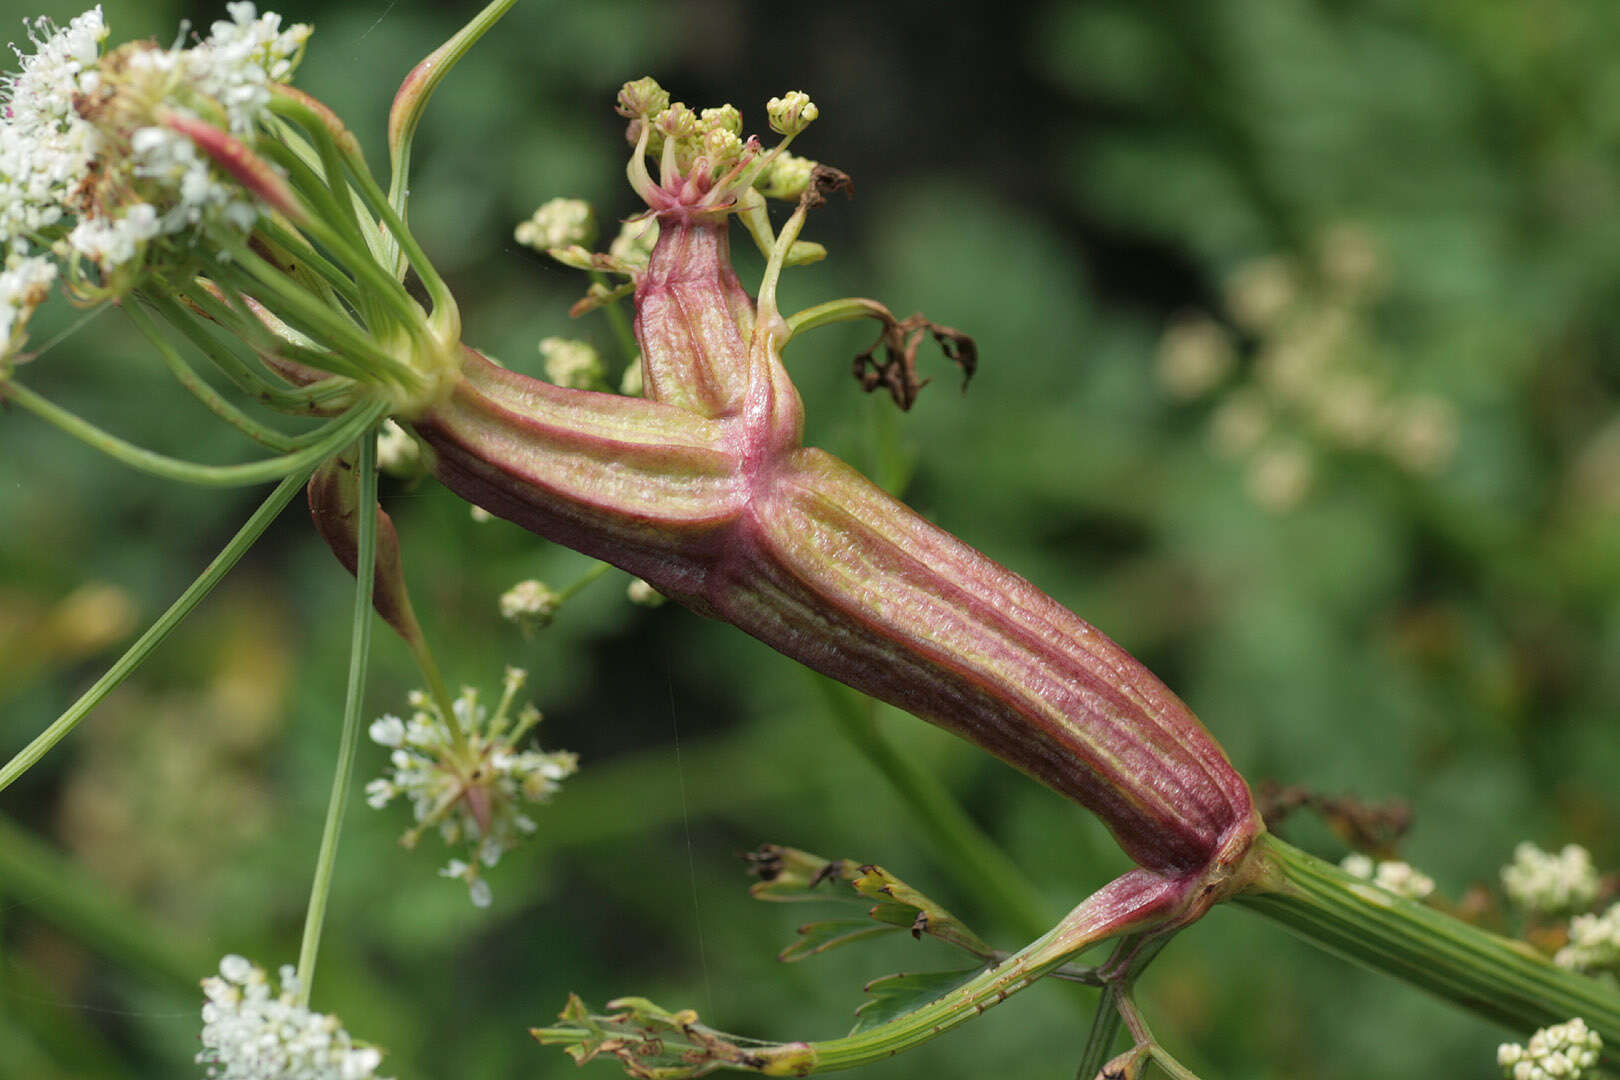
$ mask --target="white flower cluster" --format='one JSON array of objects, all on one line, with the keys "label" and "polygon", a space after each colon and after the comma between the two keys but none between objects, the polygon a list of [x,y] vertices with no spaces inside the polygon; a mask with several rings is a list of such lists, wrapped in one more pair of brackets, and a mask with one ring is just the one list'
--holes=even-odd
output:
[{"label": "white flower cluster", "polygon": [[1519,908],[1539,914],[1554,915],[1581,911],[1593,905],[1599,890],[1599,877],[1588,851],[1579,845],[1568,844],[1556,855],[1528,842],[1516,845],[1512,862],[1501,869],[1501,881],[1509,899]]},{"label": "white flower cluster", "polygon": [[1388,891],[1412,900],[1423,900],[1433,893],[1435,886],[1434,880],[1406,863],[1399,861],[1382,861],[1376,862],[1366,855],[1355,853],[1343,858],[1339,867],[1352,876],[1370,881],[1375,885]]},{"label": "white flower cluster", "polygon": [[520,669],[508,668],[499,705],[492,716],[474,688],[466,688],[452,704],[453,722],[428,695],[414,692],[409,701],[415,711],[407,721],[387,714],[370,725],[370,738],[391,750],[389,773],[366,786],[368,804],[380,810],[398,795],[410,800],[416,824],[401,839],[407,847],[413,846],[423,831],[435,827],[446,844],[469,846],[470,859],[453,859],[440,873],[466,882],[474,904],[487,907],[491,899],[489,887],[480,877],[479,866],[494,867],[504,852],[538,827],[523,811],[523,803],[544,803],[559,790],[561,781],[577,771],[577,755],[518,748],[542,716],[531,704],[511,718],[511,705],[527,676]]},{"label": "white flower cluster", "polygon": [[499,600],[500,613],[504,619],[520,624],[524,629],[530,631],[549,625],[563,600],[562,596],[537,579],[530,579],[519,582],[502,594]]},{"label": "white flower cluster", "polygon": [[1569,943],[1556,953],[1555,962],[1561,966],[1584,972],[1614,971],[1620,974],[1620,904],[1614,904],[1601,915],[1590,914],[1578,915],[1572,921],[1569,928]]},{"label": "white flower cluster", "polygon": [[596,389],[604,384],[605,370],[597,350],[587,342],[554,336],[541,339],[539,346],[547,380],[558,386],[579,389]]},{"label": "white flower cluster", "polygon": [[57,274],[56,264],[46,257],[25,255],[19,247],[7,257],[4,271],[0,273],[0,376],[6,372],[6,361],[20,351],[25,338],[26,325],[34,310],[45,300]]},{"label": "white flower cluster", "polygon": [[291,965],[280,968],[278,989],[263,969],[235,954],[222,958],[219,975],[202,980],[207,1001],[202,1008],[202,1050],[195,1059],[208,1067],[205,1075],[216,1080],[382,1080],[375,1075],[383,1056],[376,1048],[357,1045],[336,1017],[313,1012],[297,1002],[298,981]]},{"label": "white flower cluster", "polygon": [[549,200],[538,208],[530,218],[517,226],[513,235],[517,242],[540,251],[577,245],[588,247],[596,240],[597,225],[593,209],[583,200],[558,197]]},{"label": "white flower cluster", "polygon": [[100,140],[95,130],[78,116],[73,105],[76,96],[94,91],[100,81],[96,65],[107,30],[99,6],[74,18],[66,28],[59,29],[43,16],[26,24],[34,51],[31,55],[16,49],[21,71],[0,78],[0,201],[0,238],[32,235],[55,224],[65,214],[68,195],[83,181]]},{"label": "white flower cluster", "polygon": [[1498,1051],[1498,1062],[1507,1080],[1579,1080],[1585,1071],[1596,1064],[1602,1048],[1602,1039],[1578,1017],[1565,1023],[1538,1030],[1531,1038],[1527,1046],[1516,1044],[1502,1044]]},{"label": "white flower cluster", "polygon": [[269,105],[272,84],[289,78],[311,30],[302,24],[283,29],[278,14],[258,15],[250,0],[227,4],[230,20],[215,22],[208,37],[185,48],[133,43],[100,57],[107,30],[99,5],[60,30],[43,17],[29,24],[33,55],[18,52],[20,71],[0,83],[0,241],[29,240],[77,269],[85,260],[97,266],[103,278],[136,261],[151,241],[215,222],[241,232],[253,227],[259,205],[239,183],[222,173],[191,139],[163,124],[165,112],[219,124],[241,139],[250,136]]}]

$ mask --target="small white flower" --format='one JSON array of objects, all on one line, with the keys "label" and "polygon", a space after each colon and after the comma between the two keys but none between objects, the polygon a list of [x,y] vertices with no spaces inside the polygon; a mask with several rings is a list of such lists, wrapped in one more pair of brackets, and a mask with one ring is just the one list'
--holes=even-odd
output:
[{"label": "small white flower", "polygon": [[1344,857],[1339,864],[1341,869],[1352,876],[1365,880],[1371,880],[1375,869],[1375,862],[1370,857],[1356,851]]},{"label": "small white flower", "polygon": [[1433,893],[1435,886],[1433,879],[1415,869],[1405,862],[1395,861],[1380,862],[1373,878],[1374,884],[1389,891],[1413,900],[1421,900]]},{"label": "small white flower", "polygon": [[26,339],[26,326],[33,312],[48,296],[50,288],[57,276],[57,266],[47,257],[29,256],[18,251],[7,258],[4,271],[0,273],[0,372],[4,372],[7,360],[20,351]]},{"label": "small white flower", "polygon": [[450,846],[466,845],[464,857],[454,858],[439,873],[466,881],[472,901],[480,907],[489,905],[490,891],[478,867],[494,867],[504,853],[538,828],[523,806],[548,800],[578,767],[576,754],[519,748],[542,716],[530,705],[513,714],[514,697],[527,681],[524,670],[509,667],[504,674],[501,700],[493,712],[481,703],[477,691],[468,687],[450,706],[450,718],[432,698],[417,691],[410,696],[415,711],[407,721],[386,715],[371,726],[373,740],[391,748],[389,772],[365,785],[368,804],[379,809],[399,795],[410,801],[415,824],[401,837],[405,847],[414,847],[423,833],[433,829]]},{"label": "small white flower", "polygon": [[415,438],[393,419],[384,420],[377,439],[378,470],[390,475],[409,477],[422,471],[422,450]]},{"label": "small white flower", "polygon": [[401,718],[388,714],[372,722],[369,728],[369,735],[374,742],[387,747],[396,748],[403,745],[405,738],[405,726]]},{"label": "small white flower", "polygon": [[195,1061],[208,1067],[205,1074],[214,1080],[383,1080],[375,1075],[383,1055],[374,1047],[358,1046],[336,1017],[313,1012],[297,1002],[298,982],[292,966],[281,967],[277,987],[263,969],[235,954],[222,958],[219,975],[202,980],[207,1002],[202,1006],[202,1049]]},{"label": "small white flower", "polygon": [[1352,853],[1341,860],[1340,868],[1352,876],[1368,881],[1381,888],[1409,899],[1422,900],[1431,894],[1436,886],[1433,879],[1415,869],[1405,862],[1395,861],[1375,861],[1362,853]]},{"label": "small white flower", "polygon": [[555,385],[578,389],[594,389],[603,385],[605,374],[601,359],[596,349],[586,342],[554,336],[540,340],[539,350],[543,358],[546,378]]},{"label": "small white flower", "polygon": [[1529,842],[1522,842],[1515,848],[1513,861],[1501,869],[1501,879],[1509,900],[1516,906],[1532,913],[1554,915],[1580,911],[1590,906],[1597,899],[1599,878],[1588,851],[1579,845],[1568,844],[1556,856]]},{"label": "small white flower", "polygon": [[595,215],[590,205],[582,200],[565,198],[553,198],[540,206],[530,218],[517,226],[514,235],[517,242],[541,251],[578,245],[588,247],[595,241],[597,229]]},{"label": "small white flower", "polygon": [[529,579],[518,583],[505,592],[499,599],[500,613],[504,619],[518,623],[528,629],[543,627],[550,623],[562,601],[561,596],[538,579]]},{"label": "small white flower", "polygon": [[1575,916],[1569,927],[1569,943],[1555,954],[1555,961],[1558,965],[1583,972],[1620,971],[1620,902],[1608,908],[1602,915],[1587,914]]},{"label": "small white flower", "polygon": [[1602,1041],[1598,1034],[1587,1027],[1582,1019],[1575,1018],[1567,1022],[1539,1030],[1533,1034],[1526,1046],[1515,1043],[1503,1044],[1498,1049],[1497,1060],[1507,1080],[1579,1080],[1588,1069],[1596,1065],[1602,1048]]},{"label": "small white flower", "polygon": [[646,581],[637,577],[631,581],[627,587],[627,597],[632,603],[646,607],[657,607],[665,603],[665,597]]}]

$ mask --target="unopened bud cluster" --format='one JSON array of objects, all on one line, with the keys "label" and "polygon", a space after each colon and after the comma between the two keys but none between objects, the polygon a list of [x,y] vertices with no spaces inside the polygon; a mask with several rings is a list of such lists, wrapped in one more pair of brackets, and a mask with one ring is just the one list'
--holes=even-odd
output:
[{"label": "unopened bud cluster", "polygon": [[588,248],[596,241],[597,225],[593,208],[584,200],[556,197],[539,206],[532,216],[517,226],[514,233],[515,239],[521,244],[541,251],[578,245]]},{"label": "unopened bud cluster", "polygon": [[1561,966],[1588,973],[1609,972],[1620,974],[1620,904],[1614,904],[1601,915],[1591,914],[1578,915],[1571,922],[1569,928],[1569,943],[1557,952],[1554,961]]},{"label": "unopened bud cluster", "polygon": [[1501,881],[1509,900],[1520,909],[1540,915],[1558,915],[1584,911],[1595,902],[1599,889],[1599,877],[1589,852],[1578,844],[1567,844],[1556,854],[1548,852],[1529,842],[1522,842],[1515,848],[1513,860],[1501,869]]},{"label": "unopened bud cluster", "polygon": [[578,389],[601,389],[605,387],[606,372],[601,358],[596,349],[587,342],[553,336],[542,339],[539,344],[546,377],[552,384]]},{"label": "unopened bud cluster", "polygon": [[563,596],[537,579],[528,579],[518,583],[503,593],[499,600],[499,609],[503,618],[517,624],[528,631],[544,628],[551,623],[563,601]]},{"label": "unopened bud cluster", "polygon": [[415,692],[409,701],[415,710],[408,720],[387,714],[370,725],[371,739],[391,751],[389,771],[366,786],[367,803],[378,810],[398,796],[410,801],[416,824],[402,836],[402,844],[412,848],[425,830],[436,829],[446,844],[468,848],[468,859],[453,859],[441,873],[465,881],[474,904],[487,907],[492,894],[479,869],[496,866],[502,854],[538,828],[523,806],[548,801],[560,788],[560,782],[578,770],[576,754],[523,749],[521,745],[542,716],[531,704],[512,716],[513,700],[527,677],[522,670],[508,668],[499,705],[491,715],[474,688],[466,688],[453,703],[450,717],[427,694]]},{"label": "unopened bud cluster", "polygon": [[222,958],[219,975],[202,980],[207,1001],[202,1010],[201,1050],[195,1061],[207,1066],[205,1075],[213,1080],[381,1080],[375,1073],[383,1057],[378,1049],[357,1044],[334,1016],[317,1013],[298,1003],[299,982],[291,965],[281,967],[278,981],[241,956],[232,954]]},{"label": "unopened bud cluster", "polygon": [[1434,880],[1403,861],[1376,861],[1365,855],[1357,853],[1345,857],[1340,864],[1341,869],[1355,877],[1366,880],[1383,889],[1412,900],[1424,900],[1434,892],[1435,886]]},{"label": "unopened bud cluster", "polygon": [[1567,1022],[1539,1030],[1532,1036],[1527,1045],[1503,1044],[1498,1049],[1498,1062],[1507,1080],[1577,1080],[1597,1064],[1602,1048],[1602,1039],[1578,1017]]}]

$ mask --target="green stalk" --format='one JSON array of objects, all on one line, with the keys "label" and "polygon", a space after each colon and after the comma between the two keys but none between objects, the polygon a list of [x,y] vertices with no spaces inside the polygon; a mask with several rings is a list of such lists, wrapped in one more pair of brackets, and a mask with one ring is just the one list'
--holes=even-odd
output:
[{"label": "green stalk", "polygon": [[[402,224],[406,216],[411,152],[417,126],[428,102],[442,80],[482,36],[514,6],[517,0],[493,0],[455,34],[408,73],[398,92],[389,118],[390,184],[386,199]],[[404,277],[405,263],[400,257],[400,236],[384,237],[389,252],[382,265],[392,267],[400,278]]]},{"label": "green stalk", "polygon": [[1251,856],[1260,872],[1255,884],[1232,899],[1276,921],[1317,946],[1421,988],[1522,1033],[1580,1016],[1612,1048],[1620,1047],[1620,994],[1614,987],[1558,966],[1527,944],[1489,933],[1434,909],[1378,888],[1267,834],[1260,837]]},{"label": "green stalk", "polygon": [[112,667],[63,714],[0,769],[0,792],[6,788],[76,727],[79,722],[116,687],[139,667],[150,654],[228,572],[301,488],[313,471],[313,465],[284,479],[232,539],[172,606],[149,628]]},{"label": "green stalk", "polygon": [[301,444],[297,439],[249,417],[217,392],[191,368],[138,305],[131,303],[122,306],[136,326],[158,352],[163,362],[178,382],[212,412],[249,438],[272,450],[287,453],[298,449]]},{"label": "green stalk", "polygon": [[360,289],[348,272],[329,259],[312,245],[300,234],[283,226],[274,220],[266,218],[257,225],[258,231],[316,275],[346,302],[358,309],[370,293]]},{"label": "green stalk", "polygon": [[[143,293],[143,297],[157,310],[243,392],[273,408],[290,412],[309,412],[327,391],[343,392],[345,388],[331,386],[327,382],[299,388],[276,385],[244,363],[234,352],[215,338],[180,304],[169,298]],[[253,340],[245,334],[238,334],[245,327],[241,320],[252,316],[238,314],[234,308],[218,300],[206,289],[198,288],[181,291],[188,304],[194,304],[207,318],[238,335],[243,342],[251,346]],[[257,318],[252,318],[253,334],[269,337],[269,333]]]},{"label": "green stalk", "polygon": [[[636,341],[630,320],[618,303],[606,303],[601,308],[607,318],[613,333],[623,354],[626,367],[635,363],[639,355],[639,347]],[[610,290],[606,274],[597,270],[588,272],[591,282],[605,290]]]},{"label": "green stalk", "polygon": [[328,426],[332,432],[321,441],[287,455],[236,465],[221,466],[197,464],[149,451],[109,433],[55,405],[16,382],[4,382],[3,395],[74,438],[135,469],[165,479],[202,486],[227,487],[256,485],[302,471],[304,475],[353,439],[355,432],[380,419],[389,409],[388,402],[378,401],[357,407]]},{"label": "green stalk", "polygon": [[377,479],[375,431],[369,429],[361,441],[357,481],[360,486],[355,600],[353,612],[348,685],[336,767],[307,911],[298,964],[298,1004],[308,1005],[344,814],[351,785],[359,733],[373,621],[372,604],[377,547]]},{"label": "green stalk", "polygon": [[312,338],[358,361],[357,370],[375,382],[380,376],[413,388],[420,378],[410,366],[382,349],[370,334],[301,288],[291,284],[283,273],[254,252],[244,240],[227,239],[222,241],[234,265],[246,273],[256,288],[244,291],[261,291],[276,315]]},{"label": "green stalk", "polygon": [[1115,985],[1108,985],[1098,1000],[1096,1011],[1074,1080],[1093,1080],[1112,1056],[1112,1049],[1116,1042],[1122,1019],[1117,1005],[1123,989]]}]

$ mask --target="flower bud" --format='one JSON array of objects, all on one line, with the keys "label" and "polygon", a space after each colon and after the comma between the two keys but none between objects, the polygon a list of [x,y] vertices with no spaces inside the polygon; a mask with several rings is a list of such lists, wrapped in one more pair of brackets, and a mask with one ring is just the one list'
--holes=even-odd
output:
[{"label": "flower bud", "polygon": [[619,115],[628,118],[643,118],[655,116],[669,106],[670,100],[669,94],[651,76],[625,83],[618,93],[616,110]]},{"label": "flower bud", "polygon": [[819,109],[803,91],[790,91],[782,97],[771,99],[767,104],[767,112],[771,129],[779,134],[791,137],[800,133],[819,116]]}]

